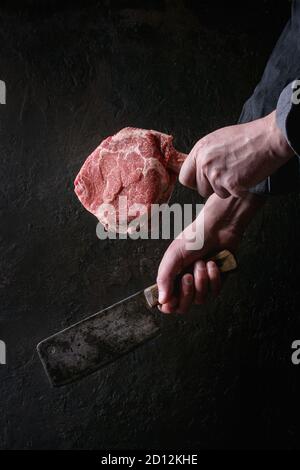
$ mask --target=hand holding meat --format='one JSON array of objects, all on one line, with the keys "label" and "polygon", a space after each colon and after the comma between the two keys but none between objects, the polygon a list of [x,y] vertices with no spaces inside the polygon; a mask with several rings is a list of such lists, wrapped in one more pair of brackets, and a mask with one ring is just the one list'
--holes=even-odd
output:
[{"label": "hand holding meat", "polygon": [[183,164],[179,177],[180,182],[184,185],[197,190],[202,196],[207,197],[213,193],[225,199],[231,195],[237,197],[247,193],[249,189],[259,183],[285,163],[293,156],[294,152],[288,144],[285,137],[277,125],[275,111],[267,116],[249,123],[225,127],[213,132],[198,141]]}]

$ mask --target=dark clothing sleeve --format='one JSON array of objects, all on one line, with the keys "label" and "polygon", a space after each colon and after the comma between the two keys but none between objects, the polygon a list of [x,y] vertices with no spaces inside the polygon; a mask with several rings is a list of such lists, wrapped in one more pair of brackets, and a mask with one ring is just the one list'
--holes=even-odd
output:
[{"label": "dark clothing sleeve", "polygon": [[277,124],[285,136],[289,144],[297,156],[300,157],[300,81],[298,78],[285,87],[280,96],[277,104],[276,117]]},{"label": "dark clothing sleeve", "polygon": [[[291,99],[293,95],[292,85],[300,74],[300,0],[292,3],[292,13],[291,18],[284,29],[268,61],[261,79],[251,96],[244,105],[239,121],[242,124],[265,116],[276,109],[277,123],[295,152],[295,156],[273,174],[250,190],[252,192],[258,194],[283,194],[300,190],[300,158],[296,155],[300,155],[300,105],[295,105]],[[298,95],[300,101],[300,89]]]}]

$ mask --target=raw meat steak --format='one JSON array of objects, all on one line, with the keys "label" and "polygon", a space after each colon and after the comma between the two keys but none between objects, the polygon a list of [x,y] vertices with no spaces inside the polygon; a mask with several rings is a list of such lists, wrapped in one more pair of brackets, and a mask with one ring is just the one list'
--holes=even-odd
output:
[{"label": "raw meat steak", "polygon": [[[153,130],[146,130],[127,127],[112,136],[105,139],[86,160],[75,180],[75,191],[79,199],[85,208],[97,217],[107,230],[118,232],[129,232],[127,224],[145,213],[149,215],[151,208],[151,204],[160,204],[168,202],[174,187],[177,175],[186,155],[176,151],[173,146],[173,137]],[[124,215],[119,206],[122,195],[127,197],[127,207]],[[103,204],[110,205],[104,212]],[[143,204],[142,209],[137,205]],[[112,211],[108,208],[112,207]]]}]

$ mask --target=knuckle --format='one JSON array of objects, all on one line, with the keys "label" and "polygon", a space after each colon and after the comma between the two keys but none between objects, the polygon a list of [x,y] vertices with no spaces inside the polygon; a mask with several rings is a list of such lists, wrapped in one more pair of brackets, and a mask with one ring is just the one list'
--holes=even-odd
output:
[{"label": "knuckle", "polygon": [[211,169],[211,165],[209,160],[206,155],[202,159],[201,163],[199,163],[199,166],[204,175],[207,176],[210,174]]},{"label": "knuckle", "polygon": [[210,179],[215,182],[219,181],[221,178],[221,172],[219,168],[212,168],[210,172]]},{"label": "knuckle", "polygon": [[213,260],[209,260],[207,263],[207,269],[210,271],[218,271],[218,268],[216,264]]},{"label": "knuckle", "polygon": [[233,175],[227,175],[225,182],[225,186],[227,190],[230,194],[235,195],[239,190],[240,185],[239,184],[235,176]]},{"label": "knuckle", "polygon": [[195,271],[195,286],[196,296],[200,301],[202,293],[206,290],[208,276],[207,271],[205,266],[204,264],[204,268],[201,264],[199,268],[198,266]]},{"label": "knuckle", "polygon": [[197,260],[196,259],[194,266],[196,269],[201,270],[205,270],[205,262],[201,259]]},{"label": "knuckle", "polygon": [[195,274],[198,278],[199,275],[206,275],[206,267],[204,261],[200,260],[196,261],[194,266]]}]

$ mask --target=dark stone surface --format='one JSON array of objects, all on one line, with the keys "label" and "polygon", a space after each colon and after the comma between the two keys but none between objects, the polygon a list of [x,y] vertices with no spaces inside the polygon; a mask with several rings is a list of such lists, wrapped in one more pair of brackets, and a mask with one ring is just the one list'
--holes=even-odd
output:
[{"label": "dark stone surface", "polygon": [[[288,15],[289,2],[240,2],[239,8],[230,3],[195,2],[178,0],[174,2],[89,2],[30,2],[19,8],[15,2],[0,6],[0,78],[7,83],[7,105],[0,107],[1,236],[0,241],[0,338],[7,342],[8,364],[0,367],[0,448],[23,449],[111,448],[220,447],[298,447],[299,427],[298,401],[300,372],[290,361],[291,342],[300,337],[299,303],[299,196],[273,198],[249,229],[239,252],[240,270],[227,280],[222,296],[199,311],[195,308],[186,318],[165,318],[164,334],[106,369],[66,388],[50,389],[34,348],[39,340],[151,283],[166,243],[162,241],[99,241],[95,235],[96,220],[81,207],[73,193],[73,180],[84,159],[102,138],[127,125],[157,129],[174,134],[178,148],[186,152],[199,137],[212,130],[236,121],[243,103],[259,79],[265,62]],[[178,186],[172,201],[197,201],[197,195]]]}]

